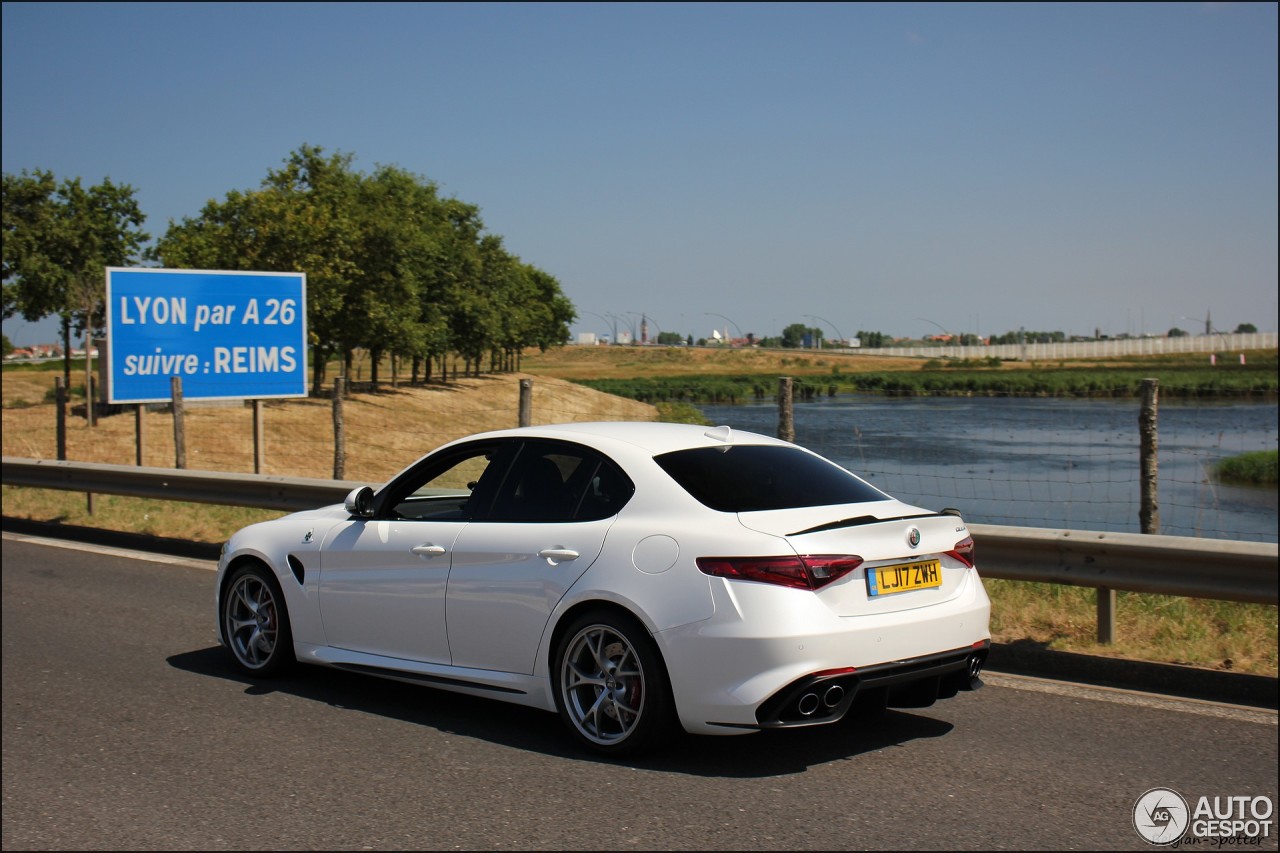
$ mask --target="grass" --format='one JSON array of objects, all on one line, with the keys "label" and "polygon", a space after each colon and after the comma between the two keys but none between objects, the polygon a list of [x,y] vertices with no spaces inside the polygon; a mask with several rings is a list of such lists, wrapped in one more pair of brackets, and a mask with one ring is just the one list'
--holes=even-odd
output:
[{"label": "grass", "polygon": [[1215,472],[1218,478],[1223,482],[1242,485],[1273,486],[1277,485],[1278,450],[1269,450],[1244,453],[1221,461],[1217,466]]},{"label": "grass", "polygon": [[[345,402],[346,479],[379,483],[442,442],[485,429],[516,426],[520,378],[534,378],[533,417],[535,423],[595,420],[659,420],[701,423],[701,413],[686,401],[650,405],[598,392],[570,380],[678,375],[752,374],[775,389],[778,375],[829,376],[836,366],[844,375],[859,368],[878,373],[921,370],[921,360],[754,351],[570,347],[563,350],[525,355],[522,374],[465,379],[442,385],[355,394]],[[992,633],[997,642],[1030,640],[1058,650],[1182,664],[1276,677],[1277,673],[1277,607],[1119,592],[1116,644],[1101,647],[1096,644],[1096,604],[1091,588],[986,579],[993,602]],[[3,515],[220,544],[243,525],[283,514],[264,510],[94,495],[92,515],[85,494],[3,486]],[[333,477],[332,402],[326,399],[273,400],[264,407],[264,473],[325,478]],[[55,459],[54,406],[44,401],[61,366],[3,371],[3,453],[10,456]],[[188,404],[186,426],[189,468],[253,472],[252,410],[242,405],[203,406]],[[68,459],[134,465],[136,446],[135,417],[130,413],[102,418],[91,430],[82,417],[67,418]],[[174,467],[172,416],[158,409],[143,415],[146,466]],[[983,370],[1027,370],[1030,366],[1006,363]],[[1274,484],[1275,452],[1270,453],[1271,478]]]},{"label": "grass", "polygon": [[992,633],[999,640],[1032,640],[1054,650],[1173,663],[1276,677],[1277,673],[1277,608],[1272,606],[1127,592],[1117,592],[1116,641],[1108,647],[1097,644],[1096,592],[1089,588],[984,578],[984,584],[993,602]]}]

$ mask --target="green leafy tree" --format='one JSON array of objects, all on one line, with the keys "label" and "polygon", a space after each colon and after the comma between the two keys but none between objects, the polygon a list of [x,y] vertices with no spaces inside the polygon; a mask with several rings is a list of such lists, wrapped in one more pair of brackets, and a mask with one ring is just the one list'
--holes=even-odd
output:
[{"label": "green leafy tree", "polygon": [[384,353],[390,353],[394,359],[420,359],[426,351],[435,317],[422,315],[420,295],[432,281],[432,267],[436,262],[441,234],[447,231],[446,212],[433,183],[394,166],[380,166],[373,175],[357,179],[357,208],[354,217],[359,233],[356,249],[359,269],[348,299],[348,315],[361,318],[346,341],[347,352],[356,345],[370,350],[373,382],[378,382],[378,366]]},{"label": "green leafy tree", "polygon": [[51,172],[40,170],[28,174],[25,170],[19,175],[3,174],[3,309],[5,318],[19,313],[30,322],[55,314],[60,318],[64,357],[64,381],[70,386],[72,333],[83,334],[86,345],[86,375],[91,374],[90,354],[92,337],[103,323],[106,268],[136,265],[149,235],[140,229],[145,220],[130,185],[116,184],[106,177],[102,183],[85,189],[79,177],[58,183]]},{"label": "green leafy tree", "polygon": [[351,156],[340,153],[326,156],[319,147],[305,145],[290,155],[282,168],[270,172],[258,190],[229,192],[223,201],[211,200],[197,216],[171,224],[150,255],[167,267],[278,272],[304,272],[307,276],[307,329],[313,351],[312,392],[317,394],[324,381],[326,361],[349,341],[355,322],[349,311],[351,285],[360,273],[356,248],[359,236],[355,223],[355,178],[350,169]]},{"label": "green leafy tree", "polygon": [[782,332],[780,345],[785,348],[804,348],[806,336],[810,338],[820,348],[823,337],[820,329],[809,327],[801,323],[794,323],[785,327]]},{"label": "green leafy tree", "polygon": [[892,342],[892,338],[884,333],[877,331],[866,331],[860,330],[855,334],[863,348],[882,348],[888,345]]},{"label": "green leafy tree", "polygon": [[479,372],[483,353],[491,354],[491,364],[511,365],[522,347],[565,344],[574,312],[555,279],[506,252],[499,236],[485,234],[476,206],[440,197],[435,183],[394,166],[379,166],[371,176],[353,171],[351,155],[329,154],[306,144],[290,155],[282,168],[270,172],[258,190],[230,192],[223,201],[211,201],[197,217],[173,223],[153,253],[165,266],[303,272],[307,275],[308,329],[313,354],[312,393],[320,392],[328,359],[341,353],[349,376],[356,350],[370,353],[375,383],[382,355],[412,360],[414,382],[422,365],[429,380],[433,361],[438,359],[447,379],[447,354],[461,354],[467,369]]}]

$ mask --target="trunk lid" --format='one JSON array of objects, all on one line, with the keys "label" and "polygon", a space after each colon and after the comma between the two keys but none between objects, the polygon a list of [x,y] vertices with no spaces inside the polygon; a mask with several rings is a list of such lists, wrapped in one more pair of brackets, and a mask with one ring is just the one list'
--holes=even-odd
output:
[{"label": "trunk lid", "polygon": [[739,521],[746,528],[783,537],[799,555],[858,555],[864,562],[858,569],[815,592],[836,615],[850,617],[914,609],[947,601],[957,595],[970,567],[949,552],[970,535],[962,517],[938,513],[893,500],[872,503],[739,513]]}]

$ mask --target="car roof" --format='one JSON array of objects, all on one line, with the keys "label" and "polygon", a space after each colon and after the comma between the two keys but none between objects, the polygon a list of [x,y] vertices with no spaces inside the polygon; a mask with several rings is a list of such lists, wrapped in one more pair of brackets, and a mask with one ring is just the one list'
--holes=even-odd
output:
[{"label": "car roof", "polygon": [[579,442],[604,449],[604,445],[619,443],[630,445],[652,456],[683,449],[741,444],[789,445],[784,441],[757,433],[733,429],[727,426],[710,427],[699,425],[658,422],[634,422],[608,421],[566,423],[525,427],[491,432],[468,438],[491,437],[503,437],[552,438]]}]

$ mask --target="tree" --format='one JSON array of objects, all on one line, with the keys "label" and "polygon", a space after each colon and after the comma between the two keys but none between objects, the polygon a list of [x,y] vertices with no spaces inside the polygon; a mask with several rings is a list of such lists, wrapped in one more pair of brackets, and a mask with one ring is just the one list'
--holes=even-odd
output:
[{"label": "tree", "polygon": [[882,348],[891,342],[891,338],[883,333],[878,331],[866,331],[860,330],[855,334],[863,348]]},{"label": "tree", "polygon": [[25,170],[19,175],[3,174],[3,309],[5,318],[19,313],[30,322],[55,314],[59,315],[64,353],[64,381],[70,386],[71,341],[73,331],[86,337],[86,374],[91,373],[90,354],[93,334],[103,322],[106,267],[134,266],[149,235],[139,229],[145,220],[130,185],[114,184],[109,177],[96,186],[84,188],[79,177],[58,184],[50,171],[37,170],[29,174]]},{"label": "tree", "polygon": [[412,359],[414,382],[423,363],[429,379],[434,358],[443,361],[450,350],[463,356],[467,370],[479,371],[483,354],[490,353],[493,363],[511,364],[522,347],[566,344],[574,310],[554,278],[507,253],[499,236],[485,234],[476,206],[440,197],[435,183],[394,166],[378,166],[371,176],[352,170],[350,154],[325,155],[319,147],[305,145],[291,154],[281,169],[270,171],[258,190],[230,192],[224,201],[211,201],[197,217],[171,225],[153,253],[165,266],[306,273],[308,326],[313,357],[312,394],[319,394],[328,358],[340,352],[349,374],[355,350],[367,350],[372,358],[375,383],[380,355]]},{"label": "tree", "polygon": [[304,145],[289,156],[282,168],[269,172],[258,190],[229,192],[223,201],[210,200],[198,216],[173,223],[149,254],[167,267],[275,272],[304,272],[307,276],[307,329],[313,351],[312,393],[319,393],[329,356],[339,351],[359,324],[347,311],[352,282],[360,272],[355,247],[358,237],[354,221],[354,177],[350,171],[351,156],[338,153],[326,157],[319,147]]},{"label": "tree", "polygon": [[801,323],[793,323],[783,329],[781,339],[781,346],[785,348],[804,348],[806,337],[818,342],[819,347],[821,346],[822,334],[820,329],[808,327]]}]

